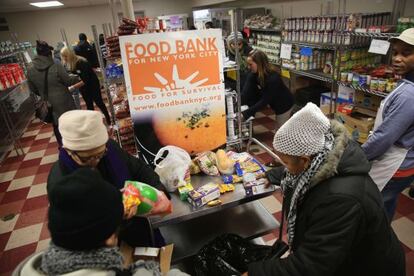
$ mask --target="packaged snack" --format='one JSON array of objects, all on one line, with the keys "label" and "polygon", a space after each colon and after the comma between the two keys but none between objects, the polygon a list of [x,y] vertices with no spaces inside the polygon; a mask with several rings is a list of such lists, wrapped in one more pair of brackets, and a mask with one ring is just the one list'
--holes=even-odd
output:
[{"label": "packaged snack", "polygon": [[193,175],[197,174],[201,172],[200,168],[197,163],[193,160],[191,161],[190,170],[190,174]]},{"label": "packaged snack", "polygon": [[246,192],[246,196],[250,196],[258,194],[265,192],[266,188],[267,180],[263,178],[261,179],[250,182],[244,184],[245,192]]},{"label": "packaged snack", "polygon": [[219,200],[214,200],[207,203],[208,206],[211,207],[219,205],[222,203],[221,200],[217,199]]},{"label": "packaged snack", "polygon": [[191,184],[187,184],[184,186],[178,187],[178,190],[180,198],[183,201],[187,201],[188,195],[188,193],[193,190],[194,190],[193,186]]},{"label": "packaged snack", "polygon": [[203,206],[209,202],[220,197],[220,191],[218,185],[219,184],[217,184],[211,183],[204,185],[196,190],[189,191],[188,196],[188,201],[195,207],[199,207]]},{"label": "packaged snack", "polygon": [[223,194],[227,192],[232,192],[236,189],[235,188],[233,184],[219,184],[220,195],[221,194]]},{"label": "packaged snack", "polygon": [[214,153],[212,152],[204,152],[196,157],[196,161],[199,166],[201,171],[206,174],[208,175],[215,176],[219,176],[220,174],[218,169],[216,165],[217,163],[216,157]]},{"label": "packaged snack", "polygon": [[125,210],[128,210],[136,205],[137,207],[136,215],[150,215],[166,213],[172,213],[172,207],[171,203],[163,192],[159,191],[153,187],[149,185],[140,182],[130,181],[126,181],[124,186],[123,193],[123,202]]},{"label": "packaged snack", "polygon": [[227,184],[232,184],[239,183],[243,181],[243,178],[238,176],[239,175],[223,175],[222,178],[224,183]]},{"label": "packaged snack", "polygon": [[217,162],[217,167],[221,174],[232,174],[234,171],[234,166],[235,162],[228,157],[225,151],[220,149],[216,152]]}]

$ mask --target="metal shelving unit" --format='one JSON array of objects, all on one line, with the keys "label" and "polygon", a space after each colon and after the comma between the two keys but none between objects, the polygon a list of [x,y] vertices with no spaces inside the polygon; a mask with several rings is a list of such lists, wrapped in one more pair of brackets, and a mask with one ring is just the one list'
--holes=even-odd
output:
[{"label": "metal shelving unit", "polygon": [[302,47],[308,47],[317,49],[330,50],[335,50],[338,46],[338,45],[327,43],[312,43],[308,42],[290,41],[282,41],[282,43],[296,45]]},{"label": "metal shelving unit", "polygon": [[326,74],[317,70],[307,70],[309,71],[298,70],[283,68],[284,69],[288,70],[293,73],[302,76],[307,77],[325,82],[332,83],[333,83],[333,79],[332,75],[328,74]]},{"label": "metal shelving unit", "polygon": [[373,95],[385,98],[386,97],[388,96],[388,93],[378,91],[374,91],[370,90],[368,86],[364,86],[354,85],[352,83],[348,83],[337,81],[338,85],[340,85],[355,89],[356,90],[364,92],[364,93]]},{"label": "metal shelving unit", "polygon": [[344,34],[346,34],[348,33],[352,36],[369,38],[378,39],[388,39],[392,37],[397,36],[400,34],[398,33],[381,33],[363,32],[348,32]]},{"label": "metal shelving unit", "polygon": [[275,33],[281,33],[281,30],[279,29],[269,29],[253,28],[249,28],[250,31],[259,32]]}]

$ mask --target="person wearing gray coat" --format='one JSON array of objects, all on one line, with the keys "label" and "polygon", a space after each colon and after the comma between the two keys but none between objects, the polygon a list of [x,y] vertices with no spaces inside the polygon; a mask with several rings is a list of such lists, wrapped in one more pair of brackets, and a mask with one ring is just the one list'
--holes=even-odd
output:
[{"label": "person wearing gray coat", "polygon": [[53,48],[43,41],[37,41],[36,48],[37,54],[29,68],[27,76],[28,84],[32,92],[44,99],[45,99],[44,91],[45,89],[45,72],[48,72],[47,80],[48,90],[48,101],[52,107],[53,115],[53,128],[57,141],[61,146],[61,137],[58,130],[58,118],[65,112],[76,109],[74,101],[70,92],[69,87],[79,81],[78,76],[70,76],[62,65],[54,62],[52,55]]}]

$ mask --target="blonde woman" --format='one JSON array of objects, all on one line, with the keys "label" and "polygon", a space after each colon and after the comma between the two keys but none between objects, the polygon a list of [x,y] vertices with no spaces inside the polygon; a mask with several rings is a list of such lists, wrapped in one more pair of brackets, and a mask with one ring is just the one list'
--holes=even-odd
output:
[{"label": "blonde woman", "polygon": [[104,115],[106,119],[107,124],[110,125],[111,121],[109,114],[105,105],[102,99],[99,81],[94,71],[91,66],[86,59],[82,57],[75,54],[74,51],[66,47],[61,50],[61,58],[63,63],[67,68],[71,72],[78,75],[80,77],[81,81],[73,86],[72,89],[79,89],[83,98],[86,103],[88,110],[94,110],[94,103],[97,105]]}]

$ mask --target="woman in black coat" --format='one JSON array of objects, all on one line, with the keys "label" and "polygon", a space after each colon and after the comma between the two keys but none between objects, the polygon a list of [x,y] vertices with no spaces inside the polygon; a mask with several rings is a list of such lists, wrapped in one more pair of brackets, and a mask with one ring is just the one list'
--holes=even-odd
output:
[{"label": "woman in black coat", "polygon": [[107,123],[110,126],[111,122],[110,116],[101,95],[100,83],[92,67],[87,60],[82,57],[76,55],[73,51],[66,47],[61,50],[61,58],[63,62],[67,67],[71,71],[76,74],[80,77],[82,81],[72,87],[75,88],[79,88],[88,110],[94,110],[94,103],[96,104],[104,115]]},{"label": "woman in black coat", "polygon": [[269,63],[268,58],[264,52],[255,49],[249,53],[247,60],[249,68],[251,72],[248,76],[245,84],[242,90],[242,105],[247,105],[248,109],[242,112],[244,119],[248,119],[255,116],[255,113],[263,109],[269,105],[276,114],[276,130],[279,128],[290,118],[291,112],[294,102],[293,96],[283,82],[279,74],[275,70],[273,66]]}]

